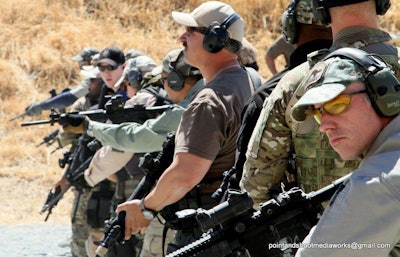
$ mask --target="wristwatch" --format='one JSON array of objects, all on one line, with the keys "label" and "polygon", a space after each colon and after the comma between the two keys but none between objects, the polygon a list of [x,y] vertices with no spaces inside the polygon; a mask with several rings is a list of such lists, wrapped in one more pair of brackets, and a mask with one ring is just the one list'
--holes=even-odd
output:
[{"label": "wristwatch", "polygon": [[152,219],[157,215],[157,212],[153,210],[146,208],[144,204],[144,198],[142,198],[140,202],[140,206],[142,214],[143,214],[144,218],[151,220]]}]

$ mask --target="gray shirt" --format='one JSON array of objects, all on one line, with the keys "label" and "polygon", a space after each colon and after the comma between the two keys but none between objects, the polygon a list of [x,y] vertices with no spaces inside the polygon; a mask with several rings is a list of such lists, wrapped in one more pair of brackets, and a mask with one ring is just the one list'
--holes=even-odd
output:
[{"label": "gray shirt", "polygon": [[303,242],[307,244],[309,248],[302,248],[298,250],[296,257],[322,256],[327,257],[358,256],[362,257],[371,256],[375,257],[382,256],[386,257],[400,239],[400,116],[398,116],[384,128],[359,166],[353,173],[345,186],[331,202],[324,212],[320,220]]}]

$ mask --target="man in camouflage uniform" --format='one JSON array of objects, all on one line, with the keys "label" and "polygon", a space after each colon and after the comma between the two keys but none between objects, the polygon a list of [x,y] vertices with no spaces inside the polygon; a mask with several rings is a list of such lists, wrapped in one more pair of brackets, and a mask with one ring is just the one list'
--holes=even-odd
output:
[{"label": "man in camouflage uniform", "polygon": [[[269,191],[274,185],[278,185],[287,170],[288,162],[291,153],[295,153],[296,157],[297,177],[297,183],[306,192],[318,189],[328,184],[332,181],[352,171],[357,165],[357,161],[344,161],[332,150],[325,135],[319,132],[314,120],[299,124],[293,122],[288,112],[301,95],[300,89],[295,93],[301,82],[306,76],[313,62],[306,62],[293,69],[282,78],[273,92],[265,101],[262,112],[251,137],[246,154],[247,159],[244,166],[243,176],[240,183],[241,188],[249,192],[255,203],[254,207],[270,198]],[[324,8],[329,9],[333,39],[333,44],[329,50],[330,52],[342,47],[357,47],[371,53],[379,54],[389,63],[393,65],[398,74],[399,69],[397,48],[386,43],[391,39],[389,34],[377,28],[378,22],[377,14],[384,14],[390,5],[390,1],[378,0],[375,6],[375,0],[351,0],[338,2],[331,0],[321,1]],[[314,61],[319,60],[325,53],[314,57]],[[289,181],[295,180],[292,176],[287,176]]]}]

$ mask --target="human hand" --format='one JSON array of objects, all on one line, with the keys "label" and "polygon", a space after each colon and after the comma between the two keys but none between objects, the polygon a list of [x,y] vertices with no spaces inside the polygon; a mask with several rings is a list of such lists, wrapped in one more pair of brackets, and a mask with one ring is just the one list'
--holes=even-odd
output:
[{"label": "human hand", "polygon": [[59,124],[63,126],[64,133],[65,132],[73,133],[77,134],[81,134],[85,132],[87,128],[89,121],[86,117],[85,115],[73,114],[66,114],[62,116],[61,116],[59,120]]},{"label": "human hand", "polygon": [[125,235],[124,239],[129,240],[132,235],[135,234],[140,233],[144,234],[147,227],[148,227],[151,221],[152,220],[145,219],[141,211],[140,204],[140,200],[135,199],[135,200],[128,201],[121,204],[117,206],[116,212],[118,213],[122,211],[126,211],[125,224]]},{"label": "human hand", "polygon": [[55,184],[54,188],[58,187],[59,185],[61,189],[61,191],[65,191],[70,185],[69,180],[68,182],[67,178],[63,177]]},{"label": "human hand", "polygon": [[31,116],[37,116],[41,114],[42,112],[42,108],[40,104],[40,102],[35,102],[31,104],[27,107],[26,107],[25,111],[26,115]]}]

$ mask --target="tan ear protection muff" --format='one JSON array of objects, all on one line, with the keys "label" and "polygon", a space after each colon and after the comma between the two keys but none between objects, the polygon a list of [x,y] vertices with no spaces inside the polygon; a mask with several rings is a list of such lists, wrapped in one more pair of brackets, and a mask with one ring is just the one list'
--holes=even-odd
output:
[{"label": "tan ear protection muff", "polygon": [[400,113],[400,81],[398,80],[390,66],[383,61],[379,56],[367,53],[359,49],[346,47],[339,49],[325,57],[324,60],[335,56],[347,58],[359,64],[365,71],[365,81],[368,96],[371,102],[373,107],[378,114],[383,117],[390,117]]},{"label": "tan ear protection muff", "polygon": [[295,8],[298,2],[298,0],[292,0],[290,4],[287,8],[282,16],[282,33],[285,38],[287,42],[293,44],[297,42],[298,33],[298,24],[296,19],[296,15]]}]

